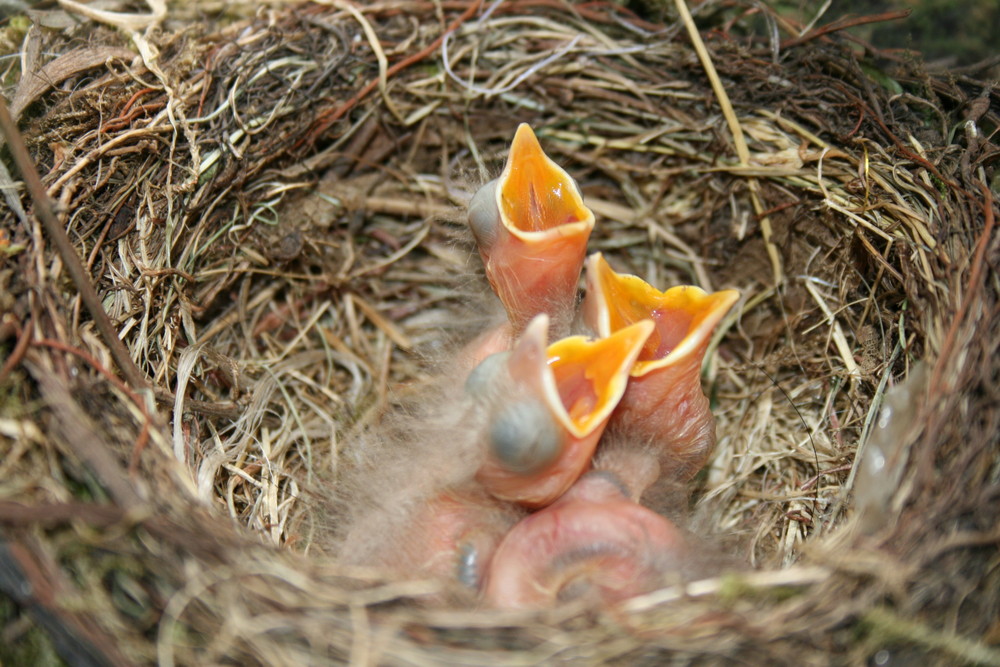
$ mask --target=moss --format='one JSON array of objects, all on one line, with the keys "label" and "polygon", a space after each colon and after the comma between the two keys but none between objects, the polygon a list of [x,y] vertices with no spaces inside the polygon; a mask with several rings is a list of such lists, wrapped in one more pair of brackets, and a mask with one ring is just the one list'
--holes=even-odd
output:
[{"label": "moss", "polygon": [[33,665],[39,667],[61,666],[66,665],[56,653],[47,633],[40,628],[11,600],[0,594],[0,665]]}]

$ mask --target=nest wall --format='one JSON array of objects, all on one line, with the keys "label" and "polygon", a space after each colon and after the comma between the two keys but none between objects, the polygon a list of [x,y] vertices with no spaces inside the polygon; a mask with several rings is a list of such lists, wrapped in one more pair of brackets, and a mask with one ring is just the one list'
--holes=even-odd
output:
[{"label": "nest wall", "polygon": [[[743,9],[707,3],[696,16],[724,93],[715,88],[681,23],[657,26],[614,5],[510,2],[275,5],[248,18],[47,14],[7,26],[6,97],[59,220],[143,382],[128,382],[41,217],[40,205],[14,170],[15,147],[4,147],[7,208],[0,223],[0,471],[0,587],[11,661],[57,653],[70,663],[429,664],[859,663],[874,657],[999,664],[997,397],[996,91],[972,78],[925,71],[917,59],[864,51],[821,28],[804,32],[773,15],[779,35],[765,40],[744,29]],[[714,339],[704,378],[718,419],[719,446],[693,489],[689,523],[720,554],[717,572],[605,611],[573,606],[535,614],[427,606],[439,586],[339,564],[326,547],[339,480],[365,459],[363,434],[432,385],[442,360],[496,317],[462,213],[473,191],[498,173],[517,123],[531,123],[549,154],[575,177],[599,221],[590,246],[652,283],[740,289],[743,296]],[[882,404],[892,406],[890,466],[873,472],[862,465],[869,435],[884,428]]]}]

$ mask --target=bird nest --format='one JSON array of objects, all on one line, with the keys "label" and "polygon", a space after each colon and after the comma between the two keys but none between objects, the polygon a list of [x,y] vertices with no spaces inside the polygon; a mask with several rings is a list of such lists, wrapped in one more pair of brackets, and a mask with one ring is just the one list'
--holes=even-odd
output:
[{"label": "bird nest", "polygon": [[[195,5],[137,14],[69,7],[8,20],[3,35],[5,92],[28,151],[11,135],[3,151],[7,203],[0,229],[0,549],[4,662],[90,664],[662,664],[666,661],[822,664],[897,659],[1000,664],[1000,497],[997,261],[997,91],[964,75],[927,72],[918,59],[864,49],[837,34],[845,22],[803,28],[761,7],[705,3],[696,17],[700,38],[683,16],[662,26],[611,3],[399,1],[358,5],[331,3],[261,8],[253,17],[194,15]],[[658,287],[694,283],[706,289],[738,288],[743,296],[713,338],[703,377],[717,419],[718,447],[692,486],[685,527],[704,544],[708,572],[608,609],[570,604],[537,613],[433,605],[439,584],[338,563],[328,543],[344,498],[338,482],[365,457],[363,435],[429,390],[447,357],[494,319],[496,310],[463,215],[472,191],[498,174],[517,123],[531,123],[549,155],[575,177],[598,221],[590,246]],[[29,153],[41,180],[18,166]],[[773,29],[757,37],[754,19]]]}]

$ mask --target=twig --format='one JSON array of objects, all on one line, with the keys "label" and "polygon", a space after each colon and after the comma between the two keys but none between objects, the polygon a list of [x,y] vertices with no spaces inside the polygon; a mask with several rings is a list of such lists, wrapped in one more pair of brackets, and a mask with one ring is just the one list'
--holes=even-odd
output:
[{"label": "twig", "polygon": [[23,358],[29,346],[31,337],[33,332],[33,320],[29,319],[26,325],[20,331],[18,335],[18,339],[12,351],[0,369],[0,384],[1,386],[9,374],[20,362]]},{"label": "twig", "polygon": [[69,390],[56,375],[29,362],[27,367],[41,388],[43,396],[57,417],[56,422],[65,443],[91,470],[117,504],[124,508],[139,508],[144,502],[130,482],[118,459],[110,453],[105,442],[90,419],[83,411],[71,395]]},{"label": "twig", "polygon": [[145,402],[124,383],[112,374],[95,358],[84,351],[57,340],[47,339],[42,339],[35,344],[57,349],[75,355],[87,363],[129,397],[143,416],[143,424],[138,438],[133,448],[128,471],[133,474],[137,471],[139,458],[149,441],[152,419],[146,408]]},{"label": "twig", "polygon": [[[380,75],[368,83],[357,93],[345,103],[333,111],[317,119],[312,128],[294,145],[292,149],[297,149],[306,144],[312,144],[328,129],[354,107],[377,87],[383,79]],[[413,64],[422,60],[439,48],[445,37],[460,26],[479,9],[483,0],[476,0],[432,42],[427,46],[416,53],[402,60],[386,70],[384,79],[387,79]]]},{"label": "twig", "polygon": [[113,636],[107,630],[102,630],[93,615],[82,609],[72,610],[66,603],[61,581],[65,581],[56,570],[57,566],[51,559],[40,557],[39,549],[29,537],[22,537],[18,540],[0,541],[0,591],[31,612],[38,626],[47,633],[56,651],[67,663],[91,667],[125,667],[130,664],[117,646]]},{"label": "twig", "polygon": [[628,612],[642,612],[672,602],[684,599],[717,595],[728,586],[732,586],[735,580],[748,589],[766,589],[776,587],[801,586],[806,587],[824,582],[832,576],[832,572],[827,568],[815,566],[800,566],[784,570],[769,572],[756,572],[698,580],[682,585],[667,587],[651,593],[635,597],[622,603],[621,608]]},{"label": "twig", "polygon": [[958,351],[951,353],[959,329],[963,324],[970,305],[980,288],[986,249],[991,240],[995,219],[991,191],[981,182],[976,182],[984,197],[983,206],[985,221],[984,227],[977,242],[968,282],[958,310],[947,332],[940,351],[940,356],[935,364],[929,388],[932,395],[939,395],[951,390],[951,387],[944,388],[939,384],[946,365],[958,356]]},{"label": "twig", "polygon": [[134,363],[103,308],[102,303],[80,259],[55,213],[54,208],[28,152],[22,136],[11,118],[5,100],[0,99],[0,128],[7,139],[11,153],[21,173],[35,206],[35,211],[60,255],[85,304],[119,368],[130,385],[137,390],[148,388],[146,378]]},{"label": "twig", "polygon": [[910,9],[900,11],[888,12],[875,15],[856,17],[843,17],[823,26],[810,31],[803,36],[787,40],[780,45],[782,49],[799,45],[825,35],[842,30],[868,24],[907,18],[911,13]]},{"label": "twig", "polygon": [[[749,151],[745,141],[742,128],[703,41],[686,4],[685,0],[675,0],[675,4],[689,34],[690,38],[705,71],[727,123],[733,136],[733,140],[741,166],[749,166]],[[747,182],[755,212],[760,219],[761,231],[772,268],[774,285],[779,285],[783,279],[782,262],[776,246],[773,241],[773,232],[769,218],[766,214],[759,198],[759,185],[755,177],[747,177]]]}]

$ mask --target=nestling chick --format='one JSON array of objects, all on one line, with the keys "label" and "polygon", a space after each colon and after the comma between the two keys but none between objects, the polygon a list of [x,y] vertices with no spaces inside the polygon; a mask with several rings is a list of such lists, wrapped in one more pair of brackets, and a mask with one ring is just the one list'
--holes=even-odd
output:
[{"label": "nestling chick", "polygon": [[544,313],[550,317],[552,338],[567,336],[575,314],[578,283],[589,237],[594,225],[594,215],[584,204],[576,182],[545,154],[528,124],[521,124],[517,129],[506,165],[499,178],[484,185],[475,195],[469,204],[468,219],[485,266],[487,278],[508,313],[510,328],[504,332],[508,340],[516,339],[536,315]]},{"label": "nestling chick", "polygon": [[602,339],[589,340],[581,336],[568,337],[547,345],[548,316],[540,315],[533,320],[512,350],[488,358],[470,376],[469,385],[487,408],[486,457],[475,478],[492,496],[531,508],[545,507],[563,494],[590,465],[590,460],[612,411],[624,393],[629,371],[653,326],[649,321],[638,322]]},{"label": "nestling chick", "polygon": [[690,479],[703,467],[715,445],[715,422],[701,385],[700,370],[712,332],[739,297],[736,290],[725,290],[709,294],[694,286],[674,287],[662,292],[635,276],[615,273],[599,252],[588,258],[586,266],[586,293],[583,304],[584,321],[599,335],[607,336],[638,321],[654,321],[655,327],[632,368],[628,386],[608,425],[608,434],[617,442],[641,442],[651,444],[649,465],[658,471],[658,475],[682,481]]},{"label": "nestling chick", "polygon": [[580,478],[568,492],[551,505],[523,519],[507,534],[494,553],[484,584],[484,600],[494,606],[511,609],[550,607],[556,603],[588,595],[607,605],[660,587],[680,567],[685,551],[684,540],[676,527],[660,515],[628,499],[620,481],[613,474],[594,471]]}]

